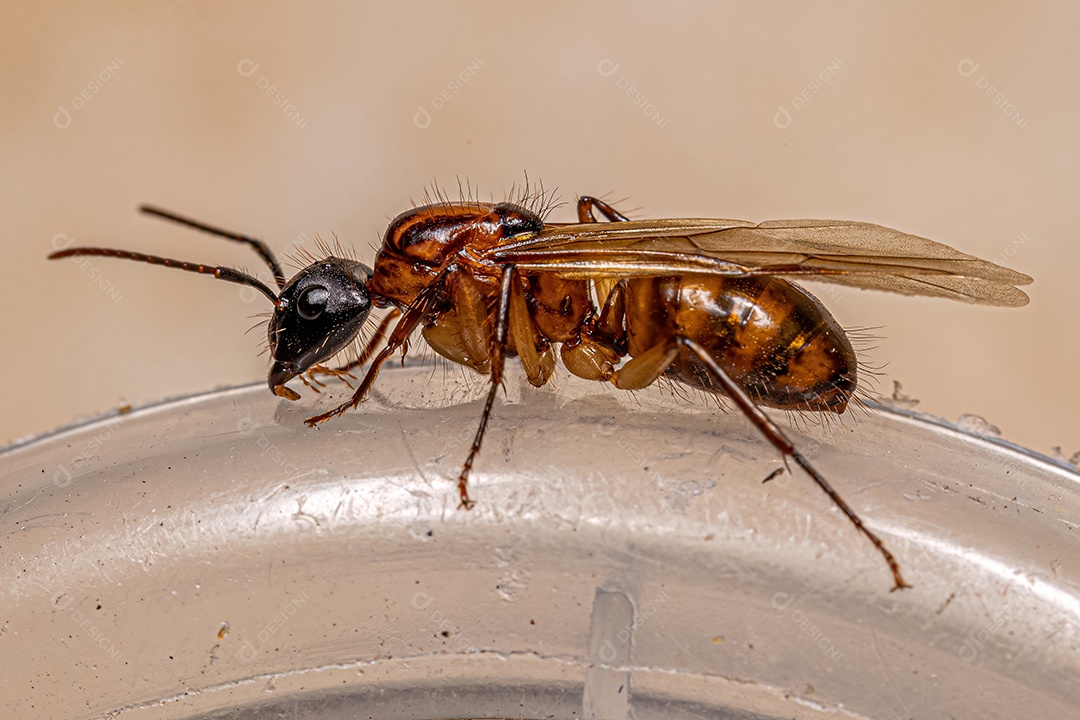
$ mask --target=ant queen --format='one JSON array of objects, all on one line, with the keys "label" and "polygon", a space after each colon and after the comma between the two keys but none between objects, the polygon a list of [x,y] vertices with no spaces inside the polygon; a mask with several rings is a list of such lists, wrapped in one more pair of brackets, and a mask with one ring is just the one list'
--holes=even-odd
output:
[{"label": "ant queen", "polygon": [[[256,288],[274,305],[267,332],[271,361],[267,384],[275,394],[293,401],[301,396],[285,384],[296,377],[317,391],[317,374],[340,376],[371,361],[366,373],[347,402],[305,421],[312,428],[359,405],[370,391],[384,362],[397,352],[405,354],[415,330],[437,354],[488,376],[489,386],[476,434],[457,480],[462,507],[471,508],[467,482],[487,429],[507,357],[517,357],[530,383],[538,388],[550,380],[558,358],[572,375],[629,390],[643,389],[662,378],[729,399],[787,460],[801,467],[881,554],[892,572],[895,589],[909,587],[894,556],[762,408],[843,414],[859,387],[857,358],[848,337],[821,302],[791,280],[802,279],[998,306],[1023,306],[1029,298],[1015,286],[1029,284],[1032,278],[933,241],[872,224],[846,221],[794,220],[758,223],[712,219],[630,220],[601,199],[583,195],[577,202],[578,223],[545,222],[550,206],[544,194],[526,194],[517,202],[449,201],[444,197],[400,214],[389,224],[372,268],[352,259],[331,255],[315,260],[287,281],[278,260],[264,242],[147,206],[145,213],[251,246],[270,269],[278,292],[247,272],[108,248],[76,247],[56,252],[48,257],[105,256],[164,265]],[[390,310],[353,362],[335,370],[322,364],[355,343],[373,307]]]}]

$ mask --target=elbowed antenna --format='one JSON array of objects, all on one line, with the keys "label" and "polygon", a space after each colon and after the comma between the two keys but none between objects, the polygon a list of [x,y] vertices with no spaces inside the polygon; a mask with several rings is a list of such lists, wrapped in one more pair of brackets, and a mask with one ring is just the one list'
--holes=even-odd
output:
[{"label": "elbowed antenna", "polygon": [[206,233],[248,245],[254,249],[268,266],[279,289],[284,289],[286,281],[282,267],[268,246],[260,240],[238,233],[219,228],[149,205],[140,205],[139,210],[144,213],[189,227]]},{"label": "elbowed antenna", "polygon": [[251,275],[230,268],[192,263],[140,253],[116,249],[93,247],[74,247],[49,254],[48,259],[60,259],[68,257],[91,256],[99,256],[125,259],[163,266],[211,276],[222,280],[252,287],[263,293],[277,307],[279,299],[269,287]]}]

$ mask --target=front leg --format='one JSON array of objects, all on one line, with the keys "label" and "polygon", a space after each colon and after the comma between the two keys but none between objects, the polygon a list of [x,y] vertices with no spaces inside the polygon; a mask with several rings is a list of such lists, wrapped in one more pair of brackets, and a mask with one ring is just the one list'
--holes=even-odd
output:
[{"label": "front leg", "polygon": [[401,311],[395,308],[390,311],[380,322],[372,336],[365,344],[359,355],[352,361],[340,367],[331,369],[327,368],[320,372],[337,376],[344,381],[343,374],[353,378],[350,371],[367,363],[375,353],[376,347],[385,339],[391,323],[401,315]]},{"label": "front leg", "polygon": [[[397,350],[401,348],[403,355],[407,350],[409,337],[426,315],[433,299],[439,294],[443,284],[443,276],[423,291],[404,312],[395,327],[384,349],[376,356],[363,380],[350,399],[330,411],[307,418],[305,424],[312,428],[357,406],[366,396],[376,379],[383,363]],[[365,355],[373,345],[374,339],[365,350]]]}]

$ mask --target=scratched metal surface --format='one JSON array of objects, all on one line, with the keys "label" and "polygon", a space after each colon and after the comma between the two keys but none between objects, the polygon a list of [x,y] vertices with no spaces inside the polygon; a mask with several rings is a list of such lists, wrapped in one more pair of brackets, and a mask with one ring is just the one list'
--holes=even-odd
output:
[{"label": "scratched metal surface", "polygon": [[287,710],[295,716],[350,717],[358,705],[378,717],[624,717],[732,717],[1071,717],[1080,703],[1080,553],[1074,552],[1080,497],[1075,471],[1006,445],[885,409],[833,429],[790,430],[795,440],[896,553],[914,589],[893,594],[885,563],[801,473],[761,482],[780,463],[777,455],[740,416],[656,391],[628,394],[577,381],[535,391],[512,369],[474,476],[474,511],[457,510],[454,478],[477,422],[482,385],[455,373],[412,367],[386,370],[370,403],[316,431],[304,428],[302,418],[332,401],[325,396],[289,404],[257,385],[188,398],[101,418],[0,452],[0,707],[9,717],[257,717]]}]

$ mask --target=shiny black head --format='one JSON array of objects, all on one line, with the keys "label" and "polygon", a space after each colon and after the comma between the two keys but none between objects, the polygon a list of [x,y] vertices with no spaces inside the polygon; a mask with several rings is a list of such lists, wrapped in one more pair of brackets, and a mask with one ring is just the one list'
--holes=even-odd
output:
[{"label": "shiny black head", "polygon": [[367,286],[372,274],[371,269],[356,261],[333,257],[329,257],[307,267],[293,278],[282,290],[268,328],[268,338],[273,362],[268,375],[268,385],[276,395],[296,400],[300,395],[285,386],[286,382],[339,352],[354,339],[369,315],[372,305]]}]

